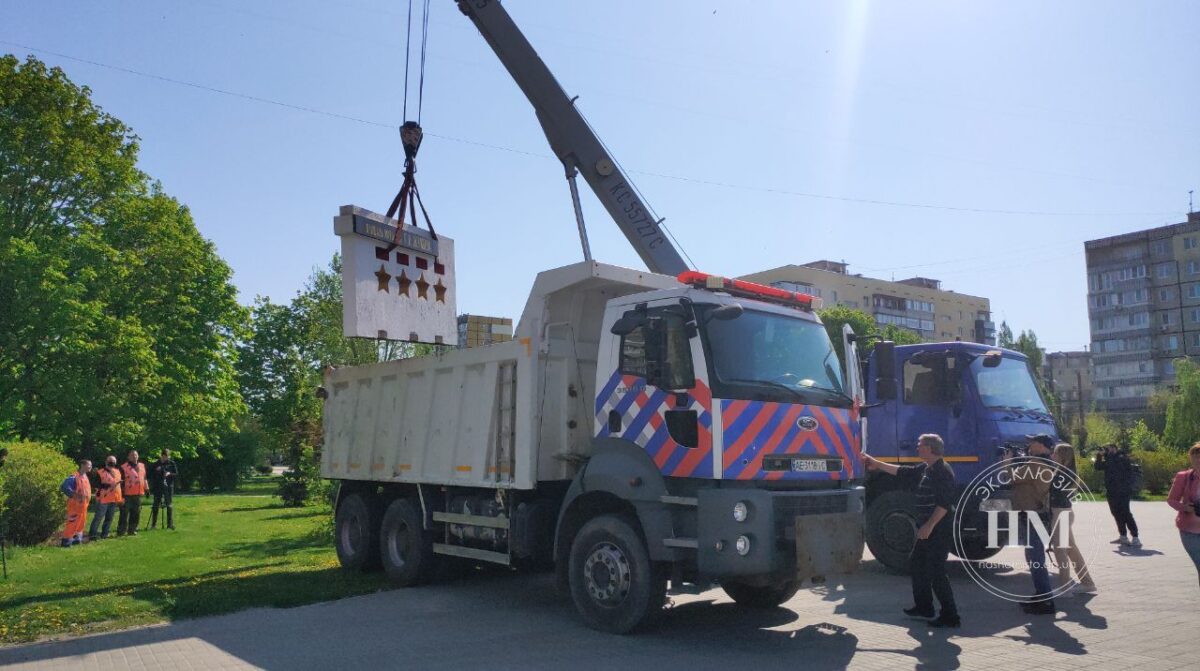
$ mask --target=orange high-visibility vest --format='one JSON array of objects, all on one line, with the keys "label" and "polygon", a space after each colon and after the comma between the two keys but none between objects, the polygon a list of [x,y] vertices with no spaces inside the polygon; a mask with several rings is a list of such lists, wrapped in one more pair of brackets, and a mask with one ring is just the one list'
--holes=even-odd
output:
[{"label": "orange high-visibility vest", "polygon": [[91,497],[91,486],[87,476],[81,473],[75,473],[75,490],[73,496],[67,500],[67,515],[63,533],[63,539],[69,539],[83,532],[88,504]]},{"label": "orange high-visibility vest", "polygon": [[114,467],[110,469],[106,467],[99,470],[99,478],[102,485],[97,497],[99,503],[123,503],[123,498],[121,488],[122,477],[120,471]]},{"label": "orange high-visibility vest", "polygon": [[133,467],[126,461],[121,468],[123,474],[124,494],[128,496],[143,496],[146,492],[146,482],[145,465],[139,462]]}]

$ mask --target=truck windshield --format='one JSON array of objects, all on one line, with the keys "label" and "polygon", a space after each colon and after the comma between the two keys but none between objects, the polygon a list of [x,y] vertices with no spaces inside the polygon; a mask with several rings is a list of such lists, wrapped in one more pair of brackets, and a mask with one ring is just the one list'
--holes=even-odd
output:
[{"label": "truck windshield", "polygon": [[703,330],[710,366],[714,395],[723,398],[738,398],[847,407],[852,403],[845,392],[840,363],[825,329],[820,323],[789,316],[747,309],[738,318],[724,321],[704,318],[715,305],[697,305],[701,323],[707,322]]},{"label": "truck windshield", "polygon": [[984,357],[977,357],[971,364],[970,368],[975,378],[978,391],[983,404],[990,408],[1002,408],[1046,413],[1047,409],[1029,372],[1026,362],[1018,359],[1003,357],[998,367],[988,368],[983,366]]}]

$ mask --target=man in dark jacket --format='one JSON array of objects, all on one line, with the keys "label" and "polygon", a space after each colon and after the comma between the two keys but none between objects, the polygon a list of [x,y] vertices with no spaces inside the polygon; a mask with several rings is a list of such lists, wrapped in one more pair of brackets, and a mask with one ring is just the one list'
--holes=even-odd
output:
[{"label": "man in dark jacket", "polygon": [[[1130,500],[1133,494],[1134,468],[1127,454],[1119,450],[1115,444],[1109,444],[1096,456],[1095,469],[1105,472],[1105,493],[1111,513],[1118,527],[1119,538],[1113,542],[1125,546],[1139,548],[1143,545],[1139,538],[1138,528],[1130,509]],[[1132,540],[1127,534],[1127,529],[1132,535]]]},{"label": "man in dark jacket", "polygon": [[952,526],[955,492],[953,471],[944,459],[944,441],[937,434],[923,434],[917,440],[917,455],[923,463],[900,466],[880,461],[863,453],[863,461],[868,470],[885,472],[899,477],[916,495],[917,537],[910,560],[914,607],[903,610],[907,616],[921,618],[934,618],[934,594],[941,605],[940,615],[928,623],[935,627],[960,627],[960,618],[946,569],[948,554],[953,544]]},{"label": "man in dark jacket", "polygon": [[178,473],[178,469],[175,463],[170,457],[170,451],[164,449],[160,455],[160,459],[151,466],[150,484],[153,497],[153,503],[150,528],[156,528],[160,506],[165,506],[167,525],[168,529],[174,530],[173,517],[173,491]]}]

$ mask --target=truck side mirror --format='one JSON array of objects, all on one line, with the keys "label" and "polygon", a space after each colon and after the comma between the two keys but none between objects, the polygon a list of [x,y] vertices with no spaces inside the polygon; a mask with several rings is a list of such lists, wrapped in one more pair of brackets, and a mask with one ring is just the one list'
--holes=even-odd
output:
[{"label": "truck side mirror", "polygon": [[897,397],[895,367],[895,343],[891,341],[881,341],[874,346],[874,361],[876,397],[883,400],[893,400]]}]

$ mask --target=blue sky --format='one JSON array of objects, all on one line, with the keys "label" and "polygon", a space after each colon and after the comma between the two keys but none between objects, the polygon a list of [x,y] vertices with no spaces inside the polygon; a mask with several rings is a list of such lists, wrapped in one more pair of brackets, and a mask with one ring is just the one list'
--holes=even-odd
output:
[{"label": "blue sky", "polygon": [[[507,0],[504,4],[700,269],[728,276],[823,258],[848,261],[852,271],[883,278],[936,277],[949,289],[991,298],[996,321],[1034,330],[1050,350],[1078,349],[1088,341],[1083,240],[1185,220],[1188,189],[1200,189],[1200,2],[1055,2],[681,2]],[[94,99],[141,136],[141,167],[192,209],[198,226],[230,264],[244,303],[261,294],[285,302],[338,248],[330,220],[342,203],[384,210],[399,187],[403,155],[395,128],[402,120],[406,2],[377,0],[164,0],[111,3],[51,0],[6,0],[0,7],[0,52],[36,55],[92,89]],[[438,231],[456,240],[460,311],[518,317],[535,273],[581,259],[566,183],[526,100],[453,0],[432,0],[422,122],[427,136],[419,158],[419,184]],[[637,257],[598,204],[584,192],[593,256],[604,262],[641,267]]]}]

